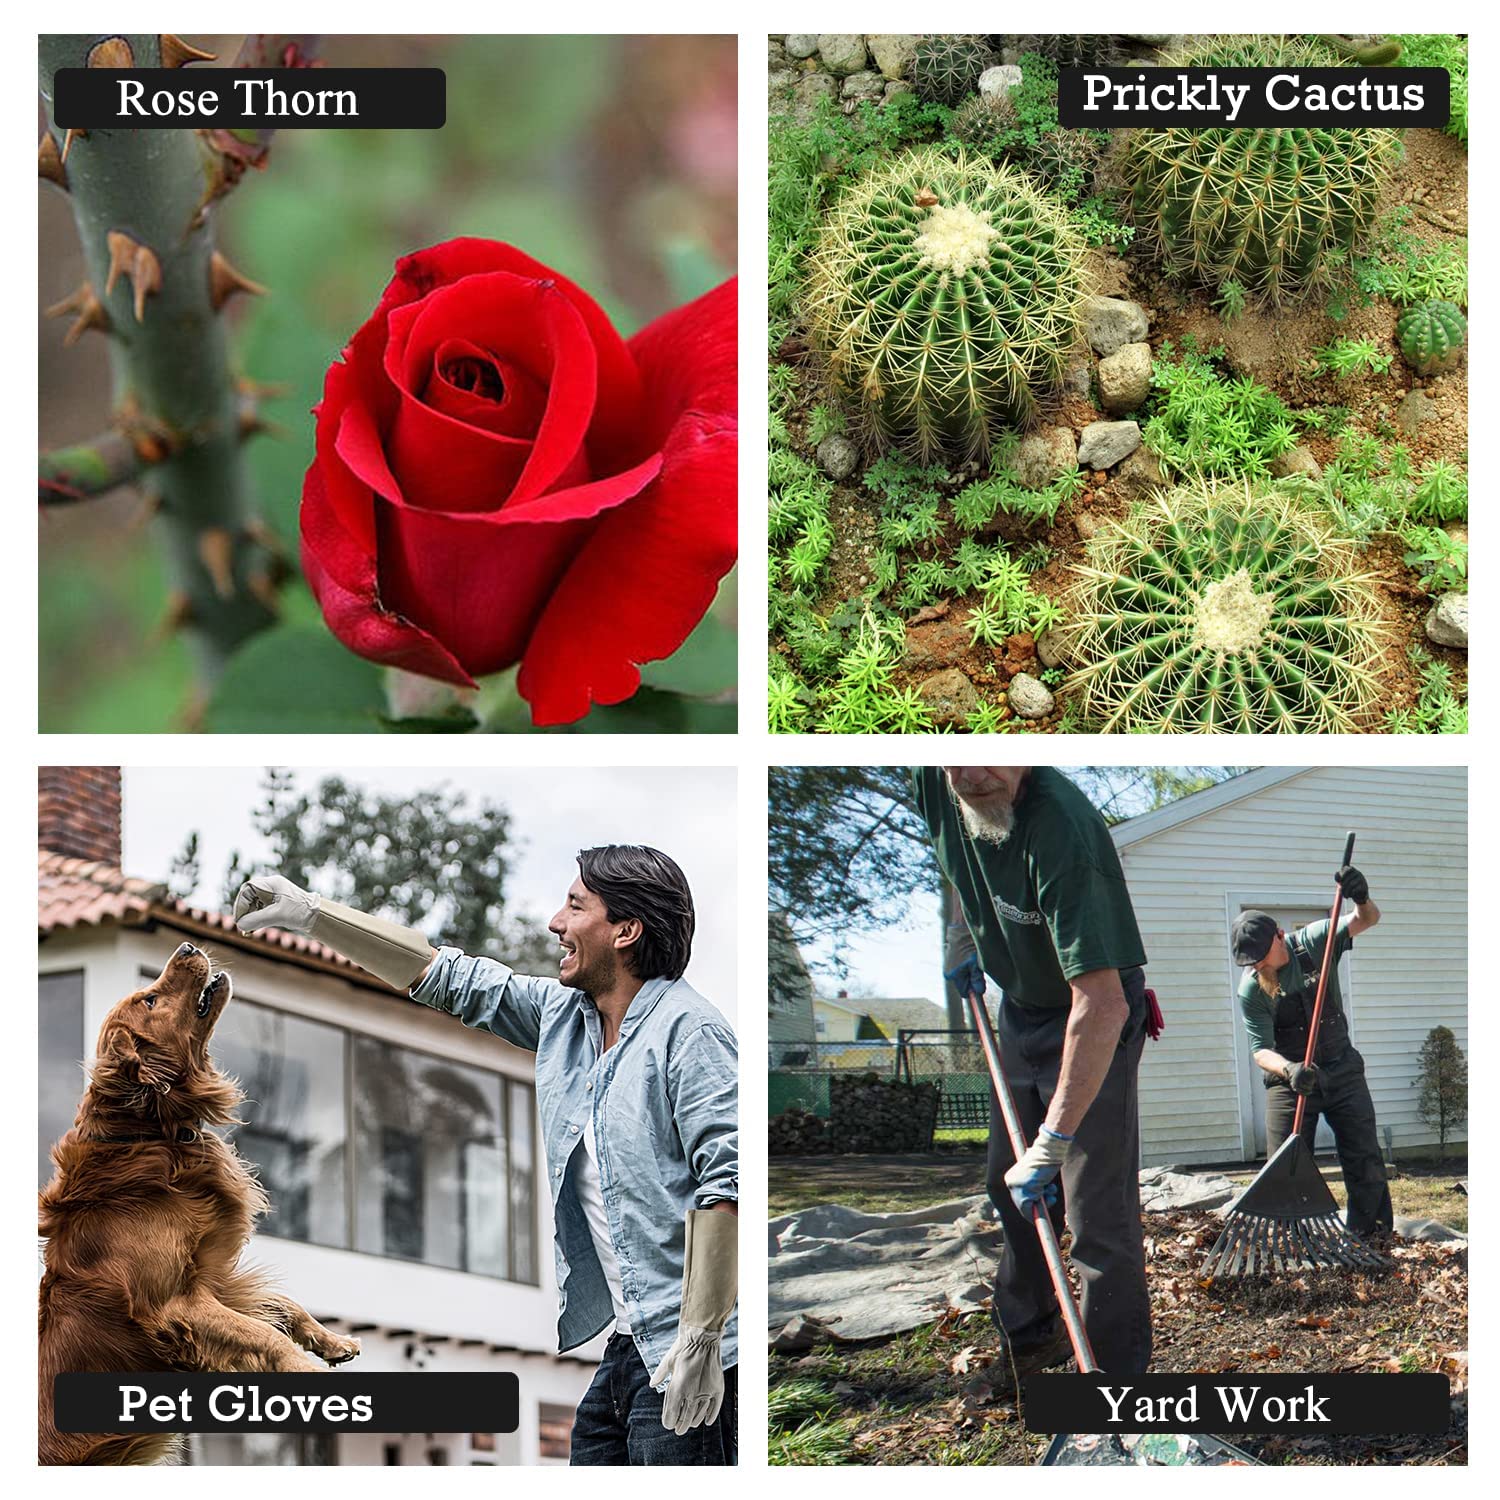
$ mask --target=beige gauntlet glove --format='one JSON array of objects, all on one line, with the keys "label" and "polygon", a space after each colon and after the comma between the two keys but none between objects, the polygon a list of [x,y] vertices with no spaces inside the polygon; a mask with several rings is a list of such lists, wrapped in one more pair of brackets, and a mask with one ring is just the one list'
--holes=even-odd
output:
[{"label": "beige gauntlet glove", "polygon": [[255,874],[240,888],[232,914],[240,931],[248,934],[271,927],[308,936],[320,941],[394,987],[406,992],[431,962],[434,952],[424,935],[412,929],[361,913],[339,903],[327,902],[276,874]]},{"label": "beige gauntlet glove", "polygon": [[685,1260],[678,1337],[650,1379],[653,1390],[667,1387],[662,1416],[663,1426],[680,1436],[697,1426],[715,1421],[719,1413],[725,1388],[720,1356],[723,1329],[733,1310],[737,1296],[738,1217],[728,1212],[694,1209],[686,1214]]}]

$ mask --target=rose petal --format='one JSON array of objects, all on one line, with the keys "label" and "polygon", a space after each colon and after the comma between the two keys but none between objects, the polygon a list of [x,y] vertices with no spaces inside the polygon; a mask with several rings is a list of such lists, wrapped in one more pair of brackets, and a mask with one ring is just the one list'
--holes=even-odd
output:
[{"label": "rose petal", "polygon": [[701,297],[654,320],[631,340],[630,346],[643,377],[652,446],[659,446],[681,413],[694,411],[704,415],[721,414],[737,421],[738,401],[737,278],[731,278]]},{"label": "rose petal", "polygon": [[[477,426],[501,436],[531,439],[543,418],[547,397],[545,387],[520,365],[502,359],[469,339],[451,338],[443,342],[433,354],[431,373],[421,394],[426,405],[470,426]],[[467,385],[456,383],[459,371],[474,371],[481,384]],[[491,385],[501,388],[492,393]]]},{"label": "rose petal", "polygon": [[305,477],[301,515],[303,572],[331,630],[347,646],[360,656],[465,687],[477,685],[451,653],[423,629],[383,606],[378,592],[373,558],[339,522],[327,500],[319,462],[315,461]]}]

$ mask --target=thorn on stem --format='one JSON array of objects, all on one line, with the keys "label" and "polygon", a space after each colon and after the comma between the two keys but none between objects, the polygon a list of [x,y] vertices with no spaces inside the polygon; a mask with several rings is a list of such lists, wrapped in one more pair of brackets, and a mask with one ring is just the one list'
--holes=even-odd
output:
[{"label": "thorn on stem", "polygon": [[75,140],[87,139],[87,132],[83,130],[69,127],[66,132],[62,149],[60,155],[60,161],[65,165]]},{"label": "thorn on stem", "polygon": [[85,282],[71,295],[46,309],[46,315],[50,318],[73,316],[74,320],[64,336],[64,345],[69,348],[78,341],[87,330],[94,329],[107,334],[111,328],[110,320],[102,303],[89,283]]},{"label": "thorn on stem", "polygon": [[133,304],[136,323],[143,322],[146,296],[159,292],[162,282],[161,263],[155,252],[122,231],[112,230],[107,234],[107,243],[110,254],[110,267],[105,289],[106,296],[111,293],[122,274],[129,276],[134,292]]},{"label": "thorn on stem", "polygon": [[216,311],[221,309],[231,296],[241,292],[251,295],[264,295],[265,288],[246,277],[236,269],[220,251],[214,251],[210,264],[210,293],[212,305]]},{"label": "thorn on stem", "polygon": [[199,557],[208,573],[216,594],[223,600],[233,599],[235,591],[233,563],[234,555],[234,539],[229,531],[221,527],[206,529],[199,537],[198,546]]},{"label": "thorn on stem", "polygon": [[155,630],[155,643],[163,643],[194,622],[195,608],[187,591],[176,590],[169,594],[166,609]]},{"label": "thorn on stem", "polygon": [[216,55],[193,47],[174,34],[160,34],[161,66],[165,68],[176,68],[196,62],[211,62],[216,60]]},{"label": "thorn on stem", "polygon": [[39,177],[55,184],[65,191],[68,187],[67,173],[55,138],[49,130],[42,135],[38,149]]},{"label": "thorn on stem", "polygon": [[279,596],[279,584],[270,572],[256,570],[249,575],[247,582],[250,593],[274,617],[279,618],[281,611]]},{"label": "thorn on stem", "polygon": [[123,37],[114,36],[97,43],[88,53],[86,63],[87,68],[99,68],[122,69],[134,67],[135,63],[133,52],[129,44]]}]

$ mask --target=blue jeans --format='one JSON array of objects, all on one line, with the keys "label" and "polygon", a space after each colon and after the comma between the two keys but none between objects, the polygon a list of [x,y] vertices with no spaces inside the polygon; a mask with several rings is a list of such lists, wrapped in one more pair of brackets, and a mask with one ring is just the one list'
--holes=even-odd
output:
[{"label": "blue jeans", "polygon": [[631,1337],[617,1333],[610,1338],[596,1374],[575,1415],[571,1443],[570,1465],[644,1466],[649,1465],[724,1466],[737,1464],[737,1366],[724,1370],[725,1397],[718,1418],[679,1436],[662,1425],[664,1393],[651,1390],[648,1372]]}]

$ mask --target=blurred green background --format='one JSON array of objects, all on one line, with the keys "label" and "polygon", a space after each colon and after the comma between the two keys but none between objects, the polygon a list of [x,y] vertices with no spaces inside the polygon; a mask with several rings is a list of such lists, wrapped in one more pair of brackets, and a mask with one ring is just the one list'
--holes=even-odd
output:
[{"label": "blurred green background", "polygon": [[[295,557],[301,481],[312,454],[312,418],[326,369],[377,302],[399,255],[462,234],[507,240],[577,281],[604,305],[626,337],[662,312],[707,290],[734,270],[736,235],[736,53],[734,36],[636,36],[628,37],[326,37],[316,51],[329,66],[438,66],[447,72],[448,122],[442,131],[285,131],[275,137],[266,170],[249,172],[218,211],[219,243],[239,270],[269,289],[264,298],[238,298],[229,307],[238,372],[282,389],[264,408],[276,431],[253,441],[248,452],[263,514]],[[84,505],[42,511],[40,519],[40,728],[48,732],[214,729],[375,730],[371,701],[383,700],[378,671],[334,642],[300,578],[288,587],[272,654],[325,652],[337,683],[304,722],[263,723],[249,703],[242,723],[215,705],[200,722],[186,647],[158,631],[166,592],[140,495],[122,491]],[[732,575],[690,649],[643,674],[654,688],[615,710],[595,710],[579,729],[732,730],[734,592]],[[110,386],[104,342],[92,337],[65,351],[62,323],[39,321],[40,442],[44,448],[90,436],[109,422]],[[65,297],[85,276],[67,199],[43,185],[39,229],[39,309]],[[184,39],[225,59],[233,59],[243,38],[193,33]],[[265,660],[231,664],[251,693]]]}]

